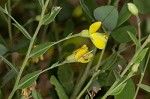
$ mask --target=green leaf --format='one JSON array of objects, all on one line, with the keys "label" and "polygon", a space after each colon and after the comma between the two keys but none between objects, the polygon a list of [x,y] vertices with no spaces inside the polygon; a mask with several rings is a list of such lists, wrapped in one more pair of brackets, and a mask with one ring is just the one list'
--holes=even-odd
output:
[{"label": "green leaf", "polygon": [[127,31],[128,31],[134,34],[135,36],[136,32],[136,28],[134,26],[128,25],[130,26],[123,26],[116,29],[111,32],[112,37],[117,41],[120,43],[124,43],[130,41],[131,40],[130,36],[129,36]]},{"label": "green leaf", "polygon": [[138,55],[137,55],[133,61],[135,63],[140,63],[144,58],[148,50],[148,48],[143,49]]},{"label": "green leaf", "polygon": [[134,3],[137,7],[140,13],[145,14],[150,14],[150,0],[133,0]]},{"label": "green leaf", "polygon": [[49,13],[44,16],[43,23],[44,25],[48,25],[49,24],[55,20],[55,18],[62,8],[58,7],[53,7],[51,11],[51,13]]},{"label": "green leaf", "polygon": [[44,0],[38,0],[39,3],[42,8],[44,5]]},{"label": "green leaf", "polygon": [[117,58],[117,54],[118,56],[117,52],[115,52],[106,60],[110,60],[108,61],[106,61],[103,66],[102,70],[107,70],[111,68],[111,67],[115,62]]},{"label": "green leaf", "polygon": [[131,14],[132,15],[128,9],[128,8],[127,4],[124,4],[119,14],[119,16],[117,26],[118,27],[121,25],[130,18]]},{"label": "green leaf", "polygon": [[0,44],[0,55],[3,55],[7,53],[8,51],[8,50],[4,45]]},{"label": "green leaf", "polygon": [[94,18],[92,16],[89,8],[86,4],[87,0],[86,2],[83,0],[79,0],[81,6],[83,10],[91,20],[92,19]]},{"label": "green leaf", "polygon": [[116,95],[120,94],[126,85],[128,83],[124,83],[125,84],[118,85],[116,88],[115,86],[115,90],[114,88],[112,93],[110,94],[112,95]]},{"label": "green leaf", "polygon": [[12,69],[8,72],[7,73],[4,77],[3,77],[1,86],[2,88],[5,84],[6,86],[6,83],[13,79],[16,75],[16,72]]},{"label": "green leaf", "polygon": [[139,47],[140,43],[139,45],[139,42],[135,36],[136,35],[132,35],[134,34],[132,33],[128,31],[127,31],[130,37],[136,46]]},{"label": "green leaf", "polygon": [[103,26],[105,26],[108,30],[112,30],[116,27],[118,18],[118,13],[117,9],[113,6],[103,6],[96,8],[94,11],[94,16],[97,21],[101,21]]},{"label": "green leaf", "polygon": [[12,25],[16,26],[28,39],[31,39],[31,37],[25,28],[18,23],[8,12],[6,5],[5,6],[5,10],[2,8],[0,8],[1,12],[2,11],[10,17],[10,18],[16,23]]},{"label": "green leaf", "polygon": [[15,66],[4,57],[0,55],[0,60],[1,58],[3,62],[5,62],[9,67],[10,65],[10,69],[11,67],[15,72],[17,75],[18,71]]},{"label": "green leaf", "polygon": [[36,99],[42,99],[42,96],[35,90],[33,90],[32,93],[33,98]]},{"label": "green leaf", "polygon": [[31,37],[25,28],[18,23],[12,16],[8,13],[6,5],[5,6],[5,10],[1,7],[0,6],[0,10],[9,16],[9,17],[16,23],[12,25],[16,26],[26,37],[26,38],[31,39]]},{"label": "green leaf", "polygon": [[57,72],[59,80],[65,89],[68,94],[70,94],[72,91],[74,86],[74,82],[72,81],[74,81],[73,77],[74,79],[74,74],[71,68],[71,66],[66,64],[66,65],[61,66],[58,68],[58,72]]},{"label": "green leaf", "polygon": [[128,81],[127,79],[127,83],[125,87],[120,94],[114,96],[115,98],[116,99],[133,99],[135,92],[135,86],[132,80],[133,79],[129,79]]},{"label": "green leaf", "polygon": [[150,86],[143,84],[138,84],[139,87],[144,90],[150,93]]},{"label": "green leaf", "polygon": [[37,70],[39,71],[35,71],[31,73],[29,73],[22,78],[19,83],[19,87],[17,88],[22,89],[23,89],[28,87],[35,82],[40,74],[41,70]]},{"label": "green leaf", "polygon": [[50,79],[50,81],[55,87],[55,89],[59,97],[59,99],[69,99],[65,92],[65,91],[60,83],[56,78],[56,77],[52,75]]},{"label": "green leaf", "polygon": [[104,76],[105,84],[104,86],[111,86],[116,80],[115,76],[114,75],[113,70],[111,70],[107,75],[105,78]]},{"label": "green leaf", "polygon": [[25,28],[21,26],[18,22],[12,24],[17,28],[23,33],[26,38],[31,39],[31,37]]},{"label": "green leaf", "polygon": [[48,42],[44,43],[35,47],[31,52],[30,55],[31,58],[36,58],[44,54],[53,44],[53,42]]}]

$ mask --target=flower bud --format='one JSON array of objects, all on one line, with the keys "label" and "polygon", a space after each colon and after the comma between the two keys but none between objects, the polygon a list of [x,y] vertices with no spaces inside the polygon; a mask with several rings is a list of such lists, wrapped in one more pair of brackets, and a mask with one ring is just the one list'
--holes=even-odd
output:
[{"label": "flower bud", "polygon": [[36,21],[39,21],[41,16],[39,15],[38,14],[35,18]]},{"label": "flower bud", "polygon": [[134,5],[136,4],[130,3],[126,4],[128,5],[128,8],[130,12],[134,15],[138,15],[138,10],[136,6]]},{"label": "flower bud", "polygon": [[82,13],[82,9],[80,5],[78,5],[74,10],[72,14],[73,17],[77,18],[81,16],[83,12]]},{"label": "flower bud", "polygon": [[138,71],[138,66],[139,68],[140,63],[137,63],[133,65],[132,68],[132,72],[134,73]]}]

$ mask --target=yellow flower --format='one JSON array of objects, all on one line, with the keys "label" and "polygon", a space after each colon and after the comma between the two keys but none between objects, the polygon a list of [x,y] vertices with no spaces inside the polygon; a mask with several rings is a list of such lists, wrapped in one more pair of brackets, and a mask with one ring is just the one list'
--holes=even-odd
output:
[{"label": "yellow flower", "polygon": [[72,54],[66,58],[66,61],[69,62],[77,62],[86,63],[90,61],[93,56],[92,52],[91,54],[92,51],[89,52],[88,47],[85,45],[82,46],[82,47],[74,51],[73,54]]},{"label": "yellow flower", "polygon": [[90,38],[93,43],[96,47],[100,49],[104,49],[106,45],[107,39],[108,41],[108,36],[104,33],[99,33],[97,32],[100,27],[102,23],[100,22],[96,22],[92,24],[91,24],[89,28],[89,30],[83,30],[81,31],[81,35],[82,37],[86,37]]},{"label": "yellow flower", "polygon": [[96,47],[100,49],[104,49],[105,48],[108,37],[105,33],[99,33],[97,32],[100,27],[102,23],[100,22],[96,22],[92,24],[89,28],[89,33],[91,40]]}]

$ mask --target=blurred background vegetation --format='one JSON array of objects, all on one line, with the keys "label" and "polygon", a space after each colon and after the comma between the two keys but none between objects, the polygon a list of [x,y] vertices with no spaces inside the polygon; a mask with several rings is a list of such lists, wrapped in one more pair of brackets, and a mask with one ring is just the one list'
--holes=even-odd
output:
[{"label": "blurred background vegetation", "polygon": [[[42,26],[36,40],[36,45],[49,41],[57,41],[67,36],[71,33],[75,34],[79,32],[84,29],[88,29],[88,28],[93,21],[82,9],[81,4],[80,6],[79,0],[51,0],[47,9],[47,13],[51,10],[52,6],[59,6],[63,8],[57,16],[55,21],[49,25],[45,26]],[[62,84],[67,94],[70,95],[79,77],[82,73],[85,68],[86,64],[76,63],[72,63],[74,64],[69,64],[55,68],[51,70],[40,75],[37,81],[37,85],[36,87],[39,93],[42,95],[43,99],[59,99],[53,85],[49,81],[51,75],[55,75],[59,80]],[[29,42],[20,32],[17,28],[12,25],[12,40],[10,43],[10,37],[8,31],[8,20],[6,15],[0,12],[0,46],[4,45],[7,50],[4,54],[7,59],[11,61],[14,65],[20,68],[28,47]],[[44,60],[40,61],[36,63],[30,60],[26,69],[23,74],[34,71],[39,69],[43,69],[50,66],[54,63],[58,61],[62,61],[76,49],[80,47],[84,44],[87,44],[90,49],[94,48],[91,41],[85,38],[78,37],[66,41],[51,48],[44,55]],[[38,23],[38,16],[41,12],[41,8],[36,0],[11,0],[11,15],[22,25],[29,31],[30,35],[33,35],[34,32]],[[0,94],[6,98],[9,94],[13,87],[15,79],[15,74],[10,72],[8,66],[0,60],[0,80],[1,90]],[[142,21],[142,36],[144,37],[150,33],[150,4],[149,0],[141,0],[140,5],[136,4],[140,7],[140,13],[141,11],[140,17]],[[118,50],[120,44],[125,44],[117,41],[114,37],[110,36],[106,51],[104,54],[104,59],[111,55],[113,50]],[[96,7],[102,6],[107,4],[109,0],[84,0],[91,14]],[[130,60],[134,53],[134,46],[120,54],[124,56],[120,65],[125,66]],[[109,86],[114,82],[110,80],[111,72],[107,72],[99,77],[99,81],[102,87],[106,86],[106,81]],[[137,99],[149,99],[150,95],[146,92],[140,89]],[[150,85],[150,79],[149,75],[150,67],[150,62],[143,81],[144,84]],[[122,24],[125,26],[130,24],[137,27],[135,16],[131,16],[129,20]],[[126,0],[121,0],[118,4],[118,10],[120,11],[126,2]],[[95,57],[93,66],[97,63],[98,57],[101,51],[98,50]],[[0,0],[0,6],[4,7],[8,0]],[[100,95],[105,93],[108,88],[104,87],[104,89],[98,93]],[[135,84],[138,82],[140,75],[133,78]],[[132,42],[128,41],[130,42],[125,42],[126,46],[132,45]],[[116,1],[112,0],[112,4]],[[132,0],[127,0],[128,2],[131,1],[132,3]],[[17,94],[21,94],[18,91]],[[139,1],[135,0],[133,1]],[[3,99],[5,98],[0,98]]]}]

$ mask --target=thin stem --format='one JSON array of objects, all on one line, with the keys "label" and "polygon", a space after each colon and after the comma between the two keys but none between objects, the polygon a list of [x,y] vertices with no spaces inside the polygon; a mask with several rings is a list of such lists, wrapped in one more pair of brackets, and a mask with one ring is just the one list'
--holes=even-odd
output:
[{"label": "thin stem", "polygon": [[69,62],[63,61],[62,63],[56,64],[54,67],[53,65],[50,67],[43,70],[37,74],[31,77],[27,80],[22,83],[23,84],[18,85],[17,90],[19,88],[26,83],[35,77],[38,76],[43,73],[49,70],[54,68],[65,64]]},{"label": "thin stem", "polygon": [[[97,71],[99,69],[101,61],[103,57],[106,47],[102,50],[100,57],[96,66],[95,71]],[[108,39],[110,34],[111,33],[108,33]],[[106,46],[108,41],[107,39]]]},{"label": "thin stem", "polygon": [[46,36],[46,32],[48,28],[48,26],[47,24],[44,28],[44,29],[42,33],[41,43],[42,42],[44,42]]},{"label": "thin stem", "polygon": [[136,16],[138,27],[138,32],[139,44],[141,44],[141,27],[140,29],[141,25],[141,21],[138,15]]},{"label": "thin stem", "polygon": [[42,11],[40,20],[35,32],[31,40],[28,50],[26,55],[25,60],[24,60],[18,75],[13,89],[12,92],[11,92],[9,97],[7,98],[10,99],[11,99],[17,89],[18,84],[21,77],[21,75],[24,69],[29,58],[30,53],[33,45],[36,37],[39,31],[41,26],[42,26],[43,19],[46,8],[49,2],[49,0],[47,0],[44,6]]},{"label": "thin stem", "polygon": [[[121,78],[122,78],[128,70],[133,63],[133,62],[136,57],[141,51],[150,41],[150,35],[149,35],[145,42],[143,44],[133,57],[123,72],[122,71]],[[102,99],[106,99],[107,97],[108,96],[109,96],[113,88],[118,84],[119,80],[116,80],[112,86],[110,88],[105,94],[102,98]]]},{"label": "thin stem", "polygon": [[53,44],[45,47],[41,50],[39,50],[36,52],[32,54],[31,53],[29,57],[31,57],[37,53],[39,53],[41,51],[46,49],[59,43],[64,41],[75,37],[80,36],[80,32],[79,34],[75,34],[71,36],[65,38],[53,43]]},{"label": "thin stem", "polygon": [[104,48],[101,53],[100,57],[96,66],[95,71],[97,71],[99,69],[102,58],[105,51],[105,48]]},{"label": "thin stem", "polygon": [[125,76],[124,75],[133,63],[134,60],[141,51],[150,41],[150,35],[149,35],[145,42],[143,44],[137,51],[130,62],[129,63],[123,72],[122,71],[121,77]]},{"label": "thin stem", "polygon": [[[80,98],[84,93],[90,85],[95,77],[97,76],[97,71],[101,72],[97,69],[99,69],[101,61],[105,51],[106,45],[105,47],[102,51],[99,59],[95,69],[95,72],[92,76],[92,77],[84,88],[78,96],[78,99],[80,99]],[[110,35],[108,32],[108,37],[109,39],[109,35]],[[108,41],[107,39],[106,46]]]},{"label": "thin stem", "polygon": [[[128,49],[134,46],[135,44],[134,43],[126,47],[118,52],[118,55]],[[106,59],[99,64],[102,65],[108,61],[109,57],[106,58],[108,59]],[[144,37],[140,40],[142,41],[146,39],[147,37],[148,36]],[[95,68],[95,67],[94,65],[93,68],[91,70],[92,72]]]},{"label": "thin stem", "polygon": [[[75,99],[76,96],[79,92],[83,85],[88,76],[89,71],[91,66],[92,66],[93,58],[92,59],[88,64],[86,67],[84,72],[82,76],[79,81],[74,88],[75,88],[72,95],[71,94],[71,99]],[[94,52],[94,56],[95,54],[97,49],[95,47]]]},{"label": "thin stem", "polygon": [[92,77],[88,83],[80,93],[77,97],[76,99],[80,99],[81,97],[88,88],[92,82],[98,75],[100,72],[100,70],[99,70],[95,72]]},{"label": "thin stem", "polygon": [[[116,80],[116,81],[107,92],[101,99],[106,99],[108,95],[109,95],[117,88],[128,80],[131,76],[129,75],[120,83],[118,82],[121,80]],[[119,83],[119,84],[118,85],[118,83]],[[110,91],[109,92],[109,90],[110,90]]]},{"label": "thin stem", "polygon": [[[143,72],[142,71],[141,76],[138,84],[141,84],[144,77],[145,72],[147,68],[150,58],[150,50],[148,56]],[[136,92],[133,99],[136,99],[136,97],[138,93],[139,90],[139,86],[137,86]]]},{"label": "thin stem", "polygon": [[[12,18],[8,17],[8,22],[7,20],[8,24],[8,30],[10,42],[10,46],[12,49],[13,44],[12,46],[13,42],[12,35],[12,30],[11,19]],[[8,0],[8,12],[11,16],[11,0]]]}]

